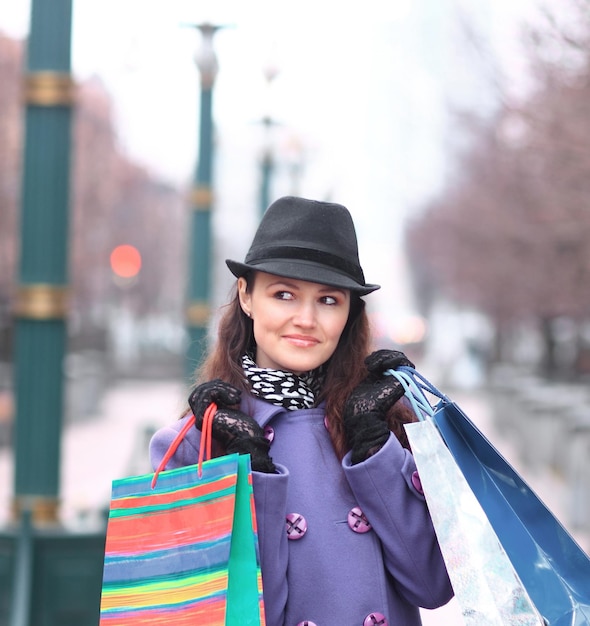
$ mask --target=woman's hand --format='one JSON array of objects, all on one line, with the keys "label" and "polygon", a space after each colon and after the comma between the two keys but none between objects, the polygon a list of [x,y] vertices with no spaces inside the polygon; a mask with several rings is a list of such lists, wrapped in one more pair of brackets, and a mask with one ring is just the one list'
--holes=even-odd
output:
[{"label": "woman's hand", "polygon": [[415,367],[403,352],[388,350],[378,350],[369,355],[365,360],[365,364],[369,373],[366,379],[358,386],[352,392],[345,407],[344,416],[369,412],[376,412],[384,417],[388,411],[404,394],[404,388],[395,377],[383,375],[388,370],[403,366]]},{"label": "woman's hand", "polygon": [[403,396],[405,391],[402,385],[395,377],[383,375],[385,371],[404,365],[415,367],[402,352],[387,350],[379,350],[368,356],[365,361],[369,374],[366,379],[353,390],[345,405],[343,413],[344,430],[348,445],[352,452],[351,463],[355,464],[365,460],[377,452],[388,440],[390,433],[386,420],[387,413],[396,402]]},{"label": "woman's hand", "polygon": [[344,431],[348,445],[352,452],[351,463],[355,464],[363,461],[377,452],[387,441],[390,435],[390,431],[386,419],[387,411],[404,395],[404,388],[398,380],[391,376],[387,376],[374,382],[365,381],[354,389],[345,405],[343,416]]},{"label": "woman's hand", "polygon": [[239,409],[229,408],[239,403],[241,391],[219,379],[199,385],[189,396],[189,404],[194,414],[196,427],[201,431],[203,422],[203,416],[207,407],[213,402],[218,406],[212,421],[211,433],[213,438],[224,446],[226,453],[250,454],[252,470],[268,473],[275,473],[276,469],[269,455],[270,443],[264,436],[264,431],[256,421]]},{"label": "woman's hand", "polygon": [[233,386],[219,379],[215,379],[197,386],[192,392],[189,398],[188,402],[196,421],[197,428],[201,431],[204,414],[207,408],[211,403],[215,403],[218,407],[224,408],[239,405],[241,397],[241,391]]},{"label": "woman's hand", "polygon": [[368,377],[352,391],[345,405],[344,412],[344,419],[357,415],[372,412],[384,419],[390,408],[403,396],[405,391],[401,383],[394,376],[384,376],[375,380],[371,377]]},{"label": "woman's hand", "polygon": [[382,376],[385,371],[403,366],[414,368],[414,364],[409,360],[403,352],[399,351],[382,349],[374,352],[365,359],[365,364],[370,375],[377,377]]}]

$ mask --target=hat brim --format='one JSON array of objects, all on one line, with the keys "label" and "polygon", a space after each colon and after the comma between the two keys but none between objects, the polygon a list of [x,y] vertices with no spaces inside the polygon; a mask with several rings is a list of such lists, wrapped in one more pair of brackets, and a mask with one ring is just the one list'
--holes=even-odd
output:
[{"label": "hat brim", "polygon": [[240,277],[251,271],[259,271],[284,277],[297,279],[335,287],[347,289],[361,296],[380,289],[380,285],[374,284],[367,284],[361,285],[348,276],[340,273],[335,270],[313,262],[297,260],[268,259],[255,264],[247,264],[227,259],[226,264],[234,276]]}]

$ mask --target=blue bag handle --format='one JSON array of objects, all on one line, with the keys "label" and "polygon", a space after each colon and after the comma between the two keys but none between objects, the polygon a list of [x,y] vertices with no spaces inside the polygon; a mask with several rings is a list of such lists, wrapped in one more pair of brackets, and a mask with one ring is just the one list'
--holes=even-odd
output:
[{"label": "blue bag handle", "polygon": [[[451,403],[450,399],[446,396],[422,375],[413,368],[408,366],[401,366],[397,369],[389,369],[384,374],[394,376],[401,384],[405,391],[405,395],[408,399],[417,417],[421,421],[433,416],[436,411],[444,404]],[[425,392],[427,392],[439,400],[434,407],[428,399]]]}]

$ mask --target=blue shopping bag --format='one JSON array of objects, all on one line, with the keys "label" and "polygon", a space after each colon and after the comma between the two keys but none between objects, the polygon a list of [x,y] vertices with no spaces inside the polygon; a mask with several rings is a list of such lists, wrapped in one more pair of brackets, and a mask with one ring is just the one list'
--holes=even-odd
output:
[{"label": "blue shopping bag", "polygon": [[407,395],[420,419],[428,419],[432,421],[481,506],[532,601],[549,626],[590,626],[590,559],[553,514],[510,464],[501,455],[460,408],[413,368],[402,367],[395,371],[389,371],[405,385]]}]

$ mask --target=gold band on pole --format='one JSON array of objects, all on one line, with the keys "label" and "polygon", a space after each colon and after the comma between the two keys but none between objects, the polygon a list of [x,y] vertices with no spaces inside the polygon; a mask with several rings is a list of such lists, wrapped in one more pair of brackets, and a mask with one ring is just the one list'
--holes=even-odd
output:
[{"label": "gold band on pole", "polygon": [[190,325],[202,327],[208,324],[210,317],[210,308],[208,304],[201,302],[196,302],[189,305],[186,310],[186,319]]},{"label": "gold band on pole", "polygon": [[66,317],[68,311],[69,291],[66,287],[49,284],[40,283],[20,286],[17,291],[15,301],[14,312],[17,317],[38,320],[61,319]]},{"label": "gold band on pole", "polygon": [[192,189],[190,193],[190,201],[192,208],[196,211],[210,211],[213,201],[213,193],[210,187],[200,186]]},{"label": "gold band on pole", "polygon": [[12,518],[14,522],[18,522],[24,511],[30,511],[33,524],[38,525],[56,525],[59,521],[59,499],[52,497],[34,496],[29,495],[25,496],[18,496],[13,499],[12,506]]},{"label": "gold band on pole", "polygon": [[24,99],[27,104],[38,106],[70,106],[74,103],[76,92],[76,85],[70,74],[62,72],[50,71],[40,71],[27,74],[24,80]]}]

